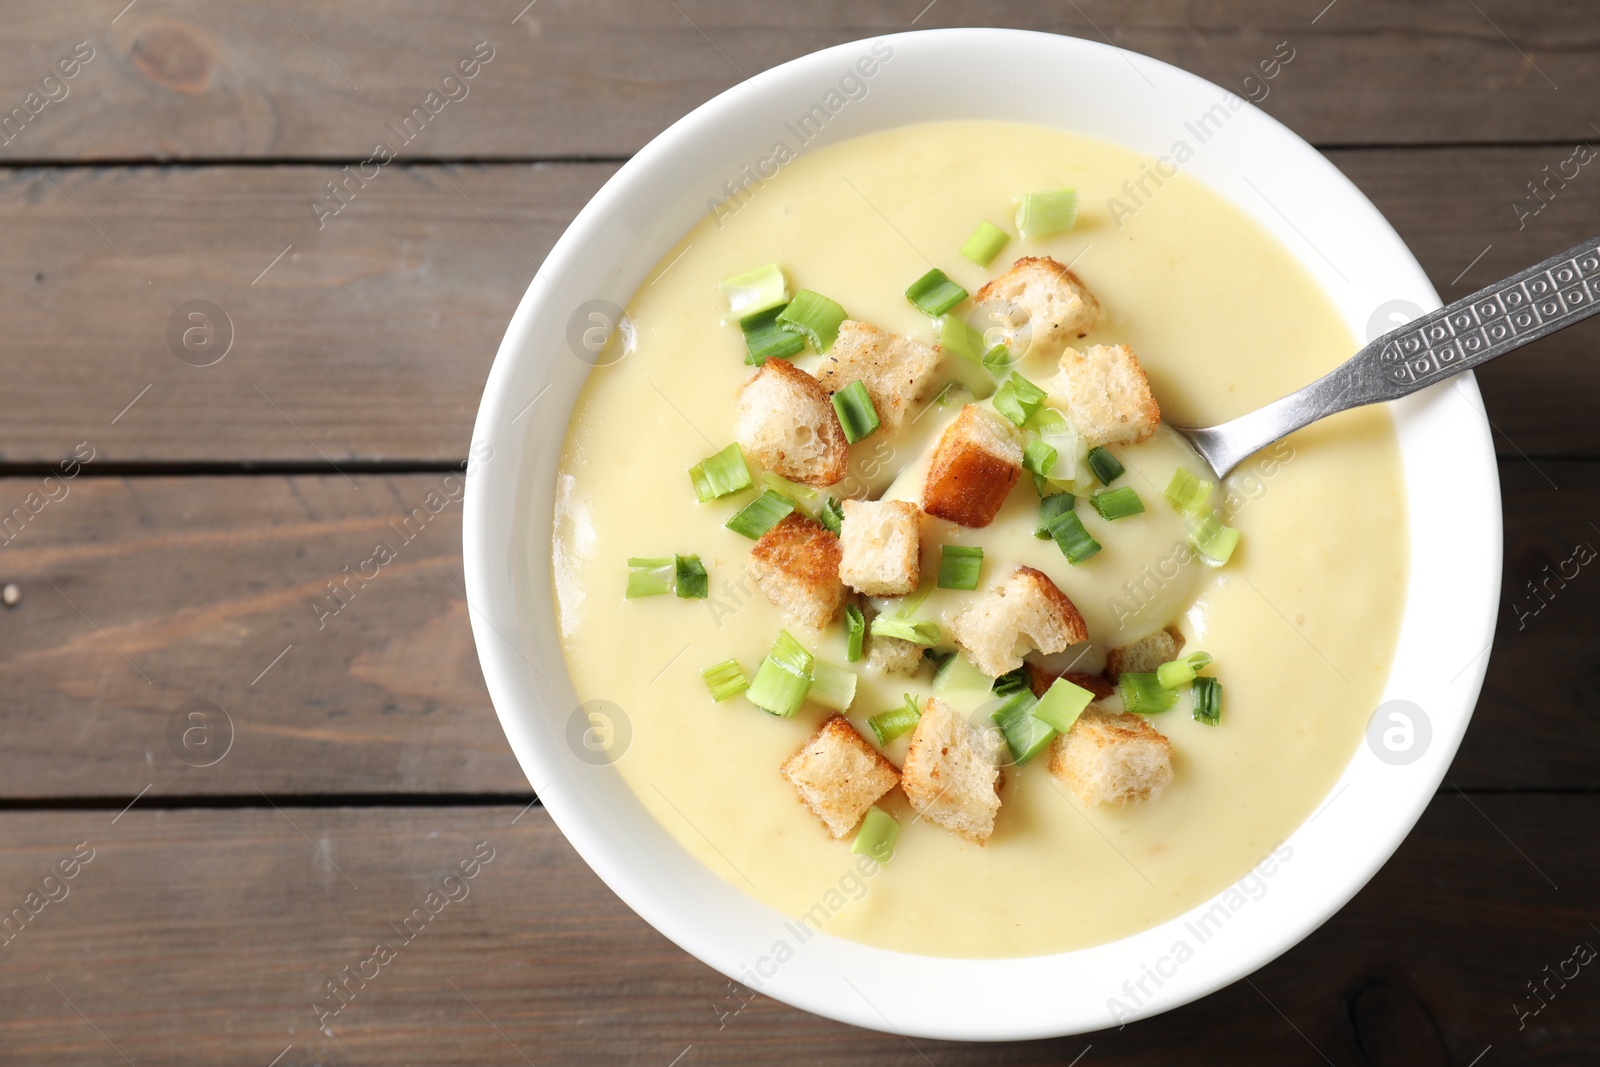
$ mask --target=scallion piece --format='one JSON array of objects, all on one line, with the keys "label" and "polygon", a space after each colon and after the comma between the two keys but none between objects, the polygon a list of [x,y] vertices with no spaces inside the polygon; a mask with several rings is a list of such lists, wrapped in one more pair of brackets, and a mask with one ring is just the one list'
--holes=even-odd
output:
[{"label": "scallion piece", "polygon": [[728,659],[701,672],[715,702],[721,702],[747,689],[750,683],[735,659]]},{"label": "scallion piece", "polygon": [[796,509],[797,505],[793,500],[768,488],[725,523],[726,528],[752,539],[758,539],[768,530]]},{"label": "scallion piece", "polygon": [[895,844],[901,828],[896,820],[880,808],[873,806],[868,810],[852,843],[851,854],[867,855],[881,865],[887,864],[893,857]]},{"label": "scallion piece", "polygon": [[914,698],[906,693],[902,706],[869,718],[868,725],[877,740],[879,747],[883,746],[914,728],[920,720],[920,711]]},{"label": "scallion piece", "polygon": [[994,396],[994,409],[1020,428],[1038,411],[1046,396],[1045,391],[1014,372],[1001,385]]},{"label": "scallion piece", "polygon": [[1195,681],[1198,673],[1212,662],[1210,654],[1203,651],[1198,651],[1178,659],[1163,663],[1156,670],[1158,680],[1162,687],[1168,689],[1176,689]]},{"label": "scallion piece", "polygon": [[815,663],[814,656],[785,630],[781,631],[759,668],[746,693],[747,700],[769,713],[783,717],[791,717],[805,700],[812,686],[812,673]]},{"label": "scallion piece", "polygon": [[1042,438],[1036,437],[1029,441],[1024,450],[1023,467],[1032,474],[1038,492],[1043,496],[1045,486],[1055,467],[1058,454],[1057,449],[1046,442]]},{"label": "scallion piece", "polygon": [[1031,691],[1024,689],[1013,694],[990,716],[1003,735],[1012,754],[1014,763],[1020,765],[1031,759],[1052,741],[1058,732],[1054,728],[1034,717],[1031,713],[1037,702]]},{"label": "scallion piece", "polygon": [[977,589],[984,552],[981,547],[945,544],[941,548],[941,558],[937,584],[938,588],[965,590]]},{"label": "scallion piece", "polygon": [[1030,673],[1025,665],[1008,672],[994,679],[990,690],[997,696],[1006,696],[1025,689],[1031,690]]},{"label": "scallion piece", "polygon": [[845,310],[836,302],[811,290],[801,290],[776,318],[777,325],[785,329],[804,336],[818,353],[826,353],[836,338],[840,326],[847,316]]},{"label": "scallion piece", "polygon": [[1191,692],[1192,696],[1192,715],[1194,720],[1213,726],[1219,725],[1222,708],[1222,688],[1219,680],[1213,677],[1197,677],[1194,682]]},{"label": "scallion piece", "polygon": [[1209,514],[1208,503],[1213,486],[1212,482],[1200,479],[1185,468],[1180,467],[1174,473],[1164,495],[1174,508],[1197,519]]},{"label": "scallion piece", "polygon": [[1009,241],[1009,234],[985,220],[981,222],[975,231],[960,248],[960,253],[965,257],[981,267],[987,267]]},{"label": "scallion piece", "polygon": [[842,505],[838,499],[830,496],[824,502],[818,513],[819,521],[831,532],[837,536],[841,533],[843,516]]},{"label": "scallion piece", "polygon": [[1040,513],[1035,535],[1038,539],[1047,540],[1052,538],[1052,526],[1061,515],[1074,510],[1076,499],[1071,493],[1059,493],[1043,497],[1040,502]]},{"label": "scallion piece", "polygon": [[961,317],[950,315],[945,315],[939,319],[939,345],[941,350],[953,353],[976,365],[981,365],[984,352],[982,335]]},{"label": "scallion piece", "polygon": [[1240,541],[1241,535],[1237,529],[1226,526],[1213,514],[1207,514],[1195,527],[1191,534],[1191,540],[1201,555],[1204,562],[1213,567],[1221,567],[1227,563]]},{"label": "scallion piece", "polygon": [[747,365],[760,366],[769,358],[789,358],[802,352],[805,346],[805,338],[801,335],[786,329],[776,321],[784,309],[784,305],[754,314],[739,321],[747,349],[745,361]]},{"label": "scallion piece", "polygon": [[1102,546],[1093,536],[1088,533],[1075,511],[1065,511],[1054,520],[1050,529],[1051,535],[1070,563],[1078,565],[1100,551]]},{"label": "scallion piece", "polygon": [[1167,711],[1173,706],[1176,697],[1174,691],[1162,687],[1155,672],[1145,673],[1122,673],[1118,679],[1118,690],[1126,712],[1137,714],[1153,714]]},{"label": "scallion piece", "polygon": [[855,671],[817,659],[812,670],[812,685],[807,698],[825,707],[841,712],[847,711],[854,699],[858,680]]},{"label": "scallion piece", "polygon": [[980,671],[963,655],[957,654],[945,663],[935,675],[932,686],[939,699],[961,715],[970,715],[978,708],[992,699],[994,680]]},{"label": "scallion piece", "polygon": [[1016,212],[1015,223],[1019,236],[1024,239],[1046,236],[1071,230],[1076,221],[1078,204],[1076,190],[1071,188],[1054,191],[1029,193],[1022,197]]},{"label": "scallion piece", "polygon": [[703,564],[697,555],[677,555],[675,559],[675,591],[678,598],[695,599],[706,599],[709,594],[708,574]]},{"label": "scallion piece", "polygon": [[1003,344],[997,344],[985,351],[981,359],[981,364],[986,369],[997,379],[1003,379],[1010,373],[1015,363],[1009,348]]},{"label": "scallion piece", "polygon": [[847,630],[847,661],[858,662],[863,656],[863,647],[866,630],[866,620],[860,608],[852,604],[845,607]]},{"label": "scallion piece", "polygon": [[787,282],[780,265],[773,263],[723,280],[719,286],[727,298],[732,319],[742,320],[755,314],[786,304],[789,300]]},{"label": "scallion piece", "polygon": [[905,296],[916,307],[933,318],[943,315],[968,297],[967,291],[949,279],[941,269],[933,268],[905,289]]},{"label": "scallion piece", "polygon": [[871,622],[870,631],[873,637],[893,637],[908,641],[923,647],[928,647],[938,644],[942,637],[937,623],[929,620],[913,622],[907,618],[885,614],[876,616]]},{"label": "scallion piece", "polygon": [[1141,499],[1133,488],[1126,486],[1099,491],[1092,496],[1091,500],[1096,510],[1104,519],[1115,520],[1142,513],[1146,510]]},{"label": "scallion piece", "polygon": [[1096,478],[1104,485],[1109,486],[1125,473],[1125,468],[1116,456],[1103,446],[1096,446],[1088,451],[1087,461]]},{"label": "scallion piece", "polygon": [[879,417],[863,382],[857,380],[832,395],[832,403],[848,443],[855,443],[874,433],[880,425]]},{"label": "scallion piece", "polygon": [[670,558],[631,558],[627,560],[629,572],[625,598],[633,598],[665,594],[672,591],[675,572],[675,560]]},{"label": "scallion piece", "polygon": [[688,469],[699,502],[704,503],[750,486],[752,482],[749,470],[739,445],[734,443]]},{"label": "scallion piece", "polygon": [[1030,712],[1033,717],[1063,734],[1068,732],[1081,714],[1094,699],[1093,693],[1063,678],[1057,678]]}]

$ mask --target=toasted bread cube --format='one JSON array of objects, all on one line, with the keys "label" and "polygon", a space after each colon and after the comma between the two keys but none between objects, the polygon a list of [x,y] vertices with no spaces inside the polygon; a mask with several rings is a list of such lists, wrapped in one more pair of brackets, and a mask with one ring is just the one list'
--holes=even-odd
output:
[{"label": "toasted bread cube", "polygon": [[898,429],[911,405],[926,389],[933,378],[938,360],[938,354],[930,347],[860,322],[846,320],[841,324],[838,335],[819,372],[819,380],[832,394],[859,380],[863,383],[884,429],[891,433]]},{"label": "toasted bread cube", "polygon": [[1028,671],[1030,689],[1036,697],[1042,698],[1056,680],[1063,679],[1090,692],[1096,700],[1107,699],[1116,692],[1115,686],[1102,675],[1076,671],[1053,672],[1031,662],[1024,663]]},{"label": "toasted bread cube", "polygon": [[1050,756],[1050,771],[1065,783],[1086,806],[1108,803],[1124,804],[1131,799],[1146,799],[1154,795],[1174,777],[1169,741],[1142,716],[1131,714],[1112,714],[1093,707],[1085,710],[1068,733],[1053,739]]},{"label": "toasted bread cube", "polygon": [[843,716],[836,714],[825,721],[814,735],[782,765],[781,772],[796,789],[803,804],[820,819],[834,838],[843,839],[851,833],[874,803],[898,784],[900,776],[894,766],[861,737]]},{"label": "toasted bread cube", "polygon": [[1073,602],[1041,571],[1020,565],[1003,583],[991,589],[951,619],[949,624],[954,640],[980,671],[994,678],[1022,666],[1023,660],[1018,648],[1024,643],[1045,654],[1059,652],[1087,638],[1086,624]]},{"label": "toasted bread cube", "polygon": [[847,471],[848,445],[827,390],[811,375],[780,358],[768,359],[740,390],[735,437],[744,450],[768,470],[791,481],[814,486],[829,486],[841,480]]},{"label": "toasted bread cube", "polygon": [[868,596],[901,596],[915,591],[920,574],[920,531],[922,512],[916,504],[899,500],[864,501],[847,499],[842,502],[843,516],[840,535],[842,551],[839,576],[846,585]]},{"label": "toasted bread cube", "polygon": [[792,512],[764,534],[751,550],[751,572],[759,588],[775,604],[792,617],[814,628],[821,629],[833,621],[843,604],[847,592],[839,577],[840,548],[838,539],[820,523]]},{"label": "toasted bread cube", "polygon": [[887,673],[907,675],[917,675],[925,661],[922,647],[912,642],[893,637],[875,636],[868,639],[868,665]]},{"label": "toasted bread cube", "polygon": [[1127,345],[1102,346],[1096,345],[1082,352],[1067,347],[1060,359],[1059,390],[1064,398],[1075,428],[1090,446],[1139,443],[1152,437],[1160,421],[1160,410],[1150,391],[1148,380],[1135,355]]},{"label": "toasted bread cube", "polygon": [[1001,801],[998,793],[1001,760],[1004,744],[998,730],[973,725],[936,698],[928,698],[922,709],[922,716],[911,738],[901,776],[901,784],[913,808],[926,819],[982,845],[991,836]]},{"label": "toasted bread cube", "polygon": [[970,527],[981,528],[992,522],[1021,473],[1023,453],[1015,428],[1002,417],[970,403],[941,434],[930,464],[924,488],[923,507],[930,514]]},{"label": "toasted bread cube", "polygon": [[1161,664],[1176,659],[1186,640],[1175,627],[1169,627],[1145,637],[1128,645],[1113,649],[1107,655],[1107,676],[1115,683],[1122,673],[1153,673]]},{"label": "toasted bread cube", "polygon": [[1032,345],[1057,346],[1087,334],[1103,317],[1104,311],[1099,301],[1070,269],[1050,257],[1024,257],[1015,261],[1011,269],[979,290],[974,299],[1000,321],[1005,333],[1004,342],[1016,358],[1022,357]]}]

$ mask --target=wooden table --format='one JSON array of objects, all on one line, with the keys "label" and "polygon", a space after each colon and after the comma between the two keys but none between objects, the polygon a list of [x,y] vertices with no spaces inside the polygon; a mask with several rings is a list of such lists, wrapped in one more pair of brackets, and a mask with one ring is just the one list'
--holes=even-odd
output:
[{"label": "wooden table", "polygon": [[[7,1063],[470,1064],[793,1062],[900,1064],[1259,1062],[1405,1065],[1593,1062],[1600,1053],[1600,973],[1551,980],[1578,943],[1599,944],[1600,566],[1564,563],[1600,539],[1600,319],[1551,338],[1481,374],[1506,493],[1505,604],[1483,700],[1446,784],[1400,852],[1346,909],[1251,980],[1124,1031],[997,1048],[904,1040],[817,1019],[738,988],[672,946],[614,899],[551,826],[507,749],[477,668],[460,587],[460,506],[448,507],[335,617],[310,607],[463,460],[480,387],[513,306],[559,231],[620,162],[682,113],[744,77],[820,46],[912,28],[981,22],[1107,39],[1257,96],[1245,79],[1286,40],[1295,58],[1267,83],[1263,107],[1316,144],[1387,213],[1448,300],[1600,230],[1600,165],[1570,163],[1600,130],[1600,23],[1583,0],[1244,1],[890,2],[783,4],[690,0],[240,2],[93,0],[11,6],[0,39],[0,107],[24,109],[0,135],[0,347],[5,405],[0,423],[0,576],[21,598],[0,611],[0,908],[13,910],[0,953],[0,1060]],[[493,859],[341,1003],[325,984],[353,973],[474,850]],[[481,41],[493,58],[381,169],[361,164]]]}]

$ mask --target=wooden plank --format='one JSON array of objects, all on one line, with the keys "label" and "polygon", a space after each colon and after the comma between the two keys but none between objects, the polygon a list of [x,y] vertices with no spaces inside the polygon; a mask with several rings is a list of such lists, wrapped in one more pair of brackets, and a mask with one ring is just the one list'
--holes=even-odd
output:
[{"label": "wooden plank", "polygon": [[[452,502],[423,526],[412,512],[450,484],[444,474],[394,476],[335,476],[106,479],[79,476],[0,548],[0,581],[18,582],[23,601],[0,612],[0,677],[7,713],[0,721],[0,797],[21,799],[132,795],[150,785],[152,796],[289,794],[517,794],[529,791],[484,693],[461,594],[459,505]],[[1507,522],[1505,602],[1485,693],[1449,780],[1466,788],[1600,788],[1600,695],[1589,669],[1600,657],[1600,619],[1591,608],[1600,565],[1567,564],[1579,543],[1600,545],[1600,463],[1503,461]],[[193,732],[186,748],[167,733],[200,699],[228,714],[236,737],[225,759],[207,768],[206,731]],[[362,569],[380,539],[397,553],[368,585],[351,584],[347,607],[328,618],[327,583]],[[0,517],[42,487],[37,479],[0,480]],[[1546,564],[1558,578],[1536,600],[1525,585],[1546,579]],[[1479,649],[1452,650],[1464,670]],[[416,532],[403,542],[408,515]]]},{"label": "wooden plank", "polygon": [[[1578,942],[1599,943],[1589,906],[1600,891],[1600,859],[1584,842],[1600,810],[1594,796],[1448,796],[1437,799],[1413,835],[1367,888],[1319,931],[1257,974],[1195,1004],[1115,1030],[1047,1042],[991,1046],[905,1039],[824,1021],[735,986],[672,946],[619,903],[579,860],[539,808],[520,815],[517,806],[443,809],[152,811],[37,812],[0,814],[7,848],[0,858],[0,902],[21,907],[54,864],[92,847],[94,855],[10,941],[0,979],[0,1037],[16,1063],[202,1063],[305,1064],[790,1063],[802,1047],[808,1062],[863,1065],[1066,1064],[1092,1044],[1082,1063],[1171,1064],[1224,1044],[1244,1063],[1468,1064],[1492,1045],[1492,1062],[1571,1064],[1600,1057],[1600,1003],[1583,970],[1520,1027],[1512,1005],[1537,1006],[1526,985],[1561,967]],[[399,946],[333,1016],[323,984],[359,967],[378,941]],[[395,929],[430,893],[448,888],[455,898],[403,943]],[[489,853],[472,878],[443,885],[452,866]]]},{"label": "wooden plank", "polygon": [[[1315,143],[1413,143],[1588,139],[1593,115],[1584,102],[1595,91],[1592,10],[1579,0],[1519,6],[1499,0],[1474,6],[1439,0],[1400,5],[1345,4],[1320,12],[1289,0],[1257,0],[1227,5],[1155,0],[1132,10],[1108,0],[1042,7],[1018,0],[921,6],[875,0],[815,5],[754,5],[723,0],[688,0],[676,5],[624,0],[601,5],[545,0],[518,15],[519,3],[442,8],[400,0],[364,0],[332,7],[305,0],[219,7],[192,0],[147,0],[126,11],[125,0],[97,0],[87,8],[45,4],[17,14],[0,51],[0,103],[37,111],[14,128],[0,158],[35,160],[309,158],[360,160],[432,91],[453,95],[406,151],[411,159],[627,156],[678,117],[739,80],[797,56],[838,43],[907,30],[982,22],[1101,39],[1178,65],[1248,96]],[[42,82],[80,41],[95,51],[73,81]],[[453,86],[442,79],[486,41],[493,57],[470,81]],[[1271,81],[1247,81],[1282,43],[1294,58]]]}]

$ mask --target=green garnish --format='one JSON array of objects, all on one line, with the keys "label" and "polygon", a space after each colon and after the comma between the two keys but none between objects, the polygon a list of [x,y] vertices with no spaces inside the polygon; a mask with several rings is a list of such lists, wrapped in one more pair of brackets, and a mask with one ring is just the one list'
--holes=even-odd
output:
[{"label": "green garnish", "polygon": [[870,631],[873,637],[892,637],[908,641],[923,647],[933,646],[940,642],[941,634],[937,623],[927,620],[913,622],[909,619],[885,614],[876,616],[871,622]]},{"label": "green garnish", "polygon": [[1061,515],[1074,510],[1076,499],[1071,493],[1059,493],[1043,497],[1040,502],[1040,514],[1035,536],[1042,540],[1049,540],[1053,536],[1051,530],[1054,523]]},{"label": "green garnish", "polygon": [[980,223],[977,228],[959,250],[962,255],[981,267],[987,267],[1010,239],[1009,234],[985,220]]},{"label": "green garnish", "polygon": [[707,668],[701,672],[715,702],[721,702],[747,689],[750,684],[736,660],[731,659]]},{"label": "green garnish", "polygon": [[841,712],[847,711],[853,701],[857,686],[857,675],[853,670],[816,659],[812,671],[812,684],[807,698],[830,709]]},{"label": "green garnish", "polygon": [[981,359],[982,366],[986,369],[997,379],[1001,379],[1010,373],[1015,362],[1008,347],[1002,343],[994,345],[985,352]]},{"label": "green garnish", "polygon": [[847,627],[847,661],[856,662],[862,658],[864,638],[866,631],[866,621],[864,615],[857,605],[846,605],[845,612]]},{"label": "green garnish", "polygon": [[1186,469],[1180,467],[1175,471],[1169,484],[1164,493],[1165,498],[1179,511],[1196,518],[1202,518],[1209,514],[1208,502],[1213,486],[1212,482],[1200,479]]},{"label": "green garnish", "polygon": [[920,720],[920,711],[914,698],[909,694],[905,694],[903,706],[890,710],[869,718],[868,725],[878,742],[880,748],[914,728]]},{"label": "green garnish", "polygon": [[752,482],[749,470],[739,445],[734,443],[688,469],[699,502],[704,503],[750,486]]},{"label": "green garnish", "polygon": [[777,325],[785,329],[805,336],[817,353],[826,353],[836,338],[840,325],[848,317],[841,305],[811,290],[801,290],[776,318]]},{"label": "green garnish", "polygon": [[1023,468],[1032,474],[1037,491],[1043,496],[1045,486],[1052,474],[1056,464],[1058,455],[1057,449],[1046,442],[1043,438],[1035,437],[1029,441],[1024,450],[1023,461]]},{"label": "green garnish", "polygon": [[803,352],[805,345],[805,338],[799,334],[786,329],[777,322],[786,305],[780,305],[741,319],[740,324],[747,350],[745,361],[747,365],[761,366],[768,358],[788,358]]},{"label": "green garnish", "polygon": [[1237,529],[1226,526],[1213,514],[1207,514],[1195,527],[1191,533],[1191,540],[1200,553],[1204,562],[1215,567],[1221,567],[1227,563],[1240,541],[1241,535]]},{"label": "green garnish", "polygon": [[703,564],[697,555],[677,555],[675,559],[675,593],[680,598],[704,599],[708,597],[708,574]]},{"label": "green garnish", "polygon": [[1068,732],[1081,714],[1094,699],[1093,693],[1063,678],[1057,678],[1030,712],[1033,717],[1063,734]]},{"label": "green garnish", "polygon": [[633,598],[664,594],[672,591],[675,571],[675,560],[670,558],[628,558],[629,572],[625,598]]},{"label": "green garnish", "polygon": [[1210,665],[1213,660],[1210,654],[1203,651],[1198,651],[1181,658],[1161,664],[1157,669],[1156,674],[1160,685],[1167,689],[1176,689],[1195,681],[1199,671]]},{"label": "green garnish", "polygon": [[1126,469],[1116,456],[1103,446],[1096,446],[1088,451],[1087,461],[1096,478],[1104,485],[1108,486],[1122,476]]},{"label": "green garnish", "polygon": [[991,719],[1000,729],[1012,754],[1014,763],[1021,765],[1032,758],[1053,740],[1057,732],[1054,728],[1034,717],[1031,713],[1037,702],[1030,690],[1023,690],[1015,693],[991,715]]},{"label": "green garnish", "polygon": [[933,317],[941,316],[967,298],[967,291],[949,279],[941,269],[933,268],[905,289],[905,295],[916,308]]},{"label": "green garnish", "polygon": [[1050,528],[1051,535],[1070,563],[1077,565],[1100,551],[1102,546],[1093,536],[1088,533],[1075,511],[1065,511],[1054,520]]},{"label": "green garnish", "polygon": [[993,400],[995,410],[1018,427],[1022,427],[1040,408],[1046,396],[1044,391],[1018,374],[1013,373],[1002,383]]},{"label": "green garnish", "polygon": [[1046,236],[1070,230],[1074,226],[1077,216],[1077,191],[1071,188],[1054,191],[1029,193],[1022,197],[1016,212],[1015,223],[1019,236],[1024,239]]},{"label": "green garnish", "polygon": [[1161,686],[1156,672],[1144,673],[1122,673],[1118,679],[1118,689],[1126,712],[1137,714],[1155,714],[1169,710],[1175,701],[1175,692]]},{"label": "green garnish", "polygon": [[1219,725],[1222,708],[1222,693],[1220,681],[1213,677],[1200,677],[1195,679],[1191,692],[1193,702],[1192,717],[1197,721],[1214,726]]},{"label": "green garnish", "polygon": [[812,686],[812,673],[816,659],[786,629],[781,631],[759,667],[746,693],[747,699],[763,710],[782,717],[791,717],[805,700]]},{"label": "green garnish", "polygon": [[946,544],[941,547],[941,560],[937,583],[938,588],[965,590],[973,590],[977,588],[984,553],[982,547],[953,545]]},{"label": "green garnish", "polygon": [[994,679],[991,688],[992,693],[998,696],[1005,696],[1026,689],[1031,690],[1030,673],[1025,665],[1008,672]]},{"label": "green garnish", "polygon": [[939,345],[942,350],[951,352],[976,365],[981,365],[983,350],[983,336],[963,319],[957,316],[945,315],[939,319]]},{"label": "green garnish", "polygon": [[837,536],[841,533],[843,517],[842,504],[837,498],[829,496],[824,502],[818,513],[819,521],[831,532]]},{"label": "green garnish", "polygon": [[1104,519],[1115,520],[1142,513],[1146,510],[1141,499],[1133,488],[1125,486],[1119,488],[1099,491],[1092,496],[1091,501],[1096,510]]},{"label": "green garnish", "polygon": [[832,403],[848,443],[855,443],[869,436],[877,430],[880,424],[879,416],[863,382],[857,380],[832,395]]},{"label": "green garnish", "polygon": [[992,699],[995,680],[984,674],[969,662],[965,656],[957,654],[944,663],[933,678],[932,687],[938,698],[960,714],[969,714]]},{"label": "green garnish", "polygon": [[797,505],[795,501],[768,488],[725,523],[726,528],[752,539],[757,539],[796,509]]},{"label": "green garnish", "polygon": [[852,843],[851,853],[869,856],[882,866],[893,858],[895,845],[900,831],[899,825],[894,818],[874,805],[869,809]]},{"label": "green garnish", "polygon": [[761,312],[783,305],[789,301],[787,282],[779,264],[773,263],[723,280],[719,286],[727,297],[732,318],[742,320]]}]

